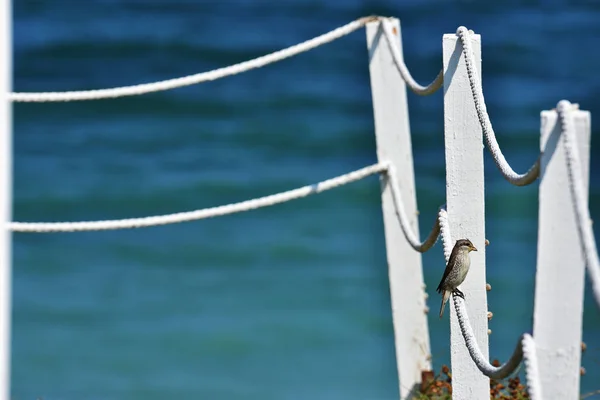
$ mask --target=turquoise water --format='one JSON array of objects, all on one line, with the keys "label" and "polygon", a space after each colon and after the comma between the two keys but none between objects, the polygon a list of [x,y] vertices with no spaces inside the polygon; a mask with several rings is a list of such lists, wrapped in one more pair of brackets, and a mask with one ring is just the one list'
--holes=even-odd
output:
[{"label": "turquoise water", "polygon": [[[138,230],[80,233],[14,235],[12,394],[13,399],[155,399],[178,398],[234,399],[395,399],[398,391],[378,179],[373,177],[323,194],[261,210],[204,221]],[[122,99],[59,104],[16,104],[14,108],[14,219],[20,221],[68,221],[125,218],[185,211],[240,201],[314,183],[376,162],[365,35],[363,30],[287,61],[233,77],[188,88]],[[14,91],[80,90],[150,82],[209,70],[256,57],[313,37],[367,14],[394,15],[402,19],[405,57],[414,76],[423,83],[435,78],[441,64],[441,36],[464,24],[482,35],[484,97],[502,148],[515,170],[524,171],[537,158],[540,113],[565,98],[600,116],[600,53],[600,6],[590,2],[506,2],[492,6],[474,2],[248,1],[122,0],[58,1],[14,0]],[[522,332],[531,330],[537,235],[537,186],[514,188],[502,178],[486,152],[486,219],[490,311],[494,312],[489,354],[505,361]],[[421,232],[425,233],[445,196],[442,93],[425,98],[409,94]],[[584,322],[585,342],[583,392],[600,389],[600,320],[587,283]],[[440,244],[422,257],[430,307],[437,310],[439,299],[434,289],[445,266]],[[429,324],[435,368],[449,362],[449,325],[431,312]],[[593,122],[590,197],[592,218],[600,218],[599,124]]]}]

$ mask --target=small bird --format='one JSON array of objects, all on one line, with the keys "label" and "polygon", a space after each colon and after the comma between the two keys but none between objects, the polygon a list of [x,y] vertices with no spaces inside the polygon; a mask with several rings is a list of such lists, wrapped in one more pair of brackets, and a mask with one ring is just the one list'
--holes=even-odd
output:
[{"label": "small bird", "polygon": [[469,239],[458,239],[453,248],[442,278],[437,288],[437,292],[443,294],[439,317],[442,318],[446,304],[451,294],[458,296],[464,299],[464,294],[457,288],[465,279],[470,267],[470,260],[469,253],[477,250]]}]

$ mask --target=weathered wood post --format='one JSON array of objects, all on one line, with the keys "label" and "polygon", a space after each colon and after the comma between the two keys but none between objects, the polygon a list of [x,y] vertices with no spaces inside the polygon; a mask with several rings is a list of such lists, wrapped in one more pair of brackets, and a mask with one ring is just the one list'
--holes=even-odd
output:
[{"label": "weathered wood post", "polygon": [[[575,399],[579,397],[582,327],[585,269],[585,262],[580,243],[571,195],[565,156],[564,142],[561,136],[561,128],[556,111],[542,111],[541,116],[541,136],[540,147],[542,151],[539,196],[538,247],[535,293],[533,334],[539,361],[540,381],[544,388],[544,400]],[[591,122],[590,112],[577,110],[573,112],[576,142],[579,155],[586,200],[588,196]]]},{"label": "weathered wood post", "polygon": [[[421,371],[431,369],[429,336],[427,324],[424,285],[421,255],[412,248],[405,238],[399,223],[390,186],[383,181],[382,190],[382,204],[385,232],[395,339],[396,354],[401,398],[405,400],[413,389],[421,380]],[[418,234],[418,226],[412,152],[406,91],[406,85],[396,68],[380,22],[372,22],[366,25],[367,40],[378,159],[392,163],[396,168],[404,206],[412,229]],[[391,24],[398,42],[393,44],[399,47],[402,55],[400,28],[399,20],[393,19]]]},{"label": "weathered wood post", "polygon": [[[444,119],[447,198],[446,198],[450,229],[454,240],[469,238],[479,251],[471,253],[471,267],[465,281],[460,287],[464,293],[467,311],[478,344],[484,356],[488,359],[488,332],[485,257],[485,215],[483,145],[482,131],[476,113],[462,50],[462,43],[456,34],[445,34],[443,38],[444,100]],[[453,399],[464,400],[489,398],[489,379],[480,372],[470,357],[458,323],[454,307],[450,305],[452,382],[453,388]],[[475,65],[481,77],[481,48],[479,35],[471,35],[473,52],[475,57]],[[440,276],[444,271],[440,266]]]},{"label": "weathered wood post", "polygon": [[0,221],[3,225],[0,231],[0,385],[2,393],[0,399],[10,399],[10,361],[11,357],[10,344],[11,308],[11,234],[8,228],[8,223],[11,219],[12,199],[12,108],[8,96],[12,87],[12,39],[11,18],[12,12],[11,1],[7,1],[0,9],[0,57],[2,61],[0,72],[0,167]]}]

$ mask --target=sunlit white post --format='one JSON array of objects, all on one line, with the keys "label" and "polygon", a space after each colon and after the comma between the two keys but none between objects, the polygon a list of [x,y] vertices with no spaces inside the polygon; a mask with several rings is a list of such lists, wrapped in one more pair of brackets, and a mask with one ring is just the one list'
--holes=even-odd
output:
[{"label": "sunlit white post", "polygon": [[[401,398],[405,400],[421,380],[421,372],[431,370],[429,336],[427,322],[421,255],[411,247],[404,236],[397,217],[390,185],[384,181],[382,185],[382,203],[385,232],[395,339],[396,355]],[[379,22],[371,22],[366,27],[373,106],[378,159],[392,163],[396,168],[403,201],[412,229],[418,233],[418,224],[411,141],[407,100],[406,86],[394,64],[393,57]],[[399,20],[393,19],[392,25],[396,40],[393,46],[399,46],[402,55],[400,28]]]},{"label": "sunlit white post", "polygon": [[[445,34],[443,38],[444,98],[444,121],[447,189],[446,195],[450,229],[454,240],[465,238],[470,239],[479,251],[471,253],[471,265],[469,273],[460,288],[465,295],[466,308],[479,348],[488,359],[488,332],[485,257],[485,214],[483,144],[482,131],[476,113],[462,50],[462,43],[456,34]],[[461,332],[454,307],[449,305],[451,330],[451,352],[453,399],[458,400],[489,399],[489,379],[480,372],[470,357]],[[481,76],[481,40],[479,35],[470,35],[475,59],[475,66]],[[439,275],[443,275],[443,268],[439,269]]]},{"label": "sunlit white post", "polygon": [[12,8],[11,1],[7,0],[0,9],[0,58],[0,91],[1,95],[0,108],[0,219],[3,225],[0,231],[0,382],[2,393],[1,398],[8,400],[10,396],[10,333],[11,311],[11,232],[6,228],[11,218],[12,186],[12,109],[7,95],[11,91],[12,71],[12,31],[11,26]]},{"label": "sunlit white post", "polygon": [[[539,363],[540,378],[545,400],[574,399],[579,398],[582,327],[585,269],[585,261],[581,250],[575,214],[572,202],[565,156],[564,144],[556,111],[542,111],[541,116],[541,149],[542,153],[539,195],[538,250],[535,290],[534,319],[533,331]],[[577,110],[573,112],[576,142],[580,160],[586,202],[588,197],[591,121],[590,112]]]}]

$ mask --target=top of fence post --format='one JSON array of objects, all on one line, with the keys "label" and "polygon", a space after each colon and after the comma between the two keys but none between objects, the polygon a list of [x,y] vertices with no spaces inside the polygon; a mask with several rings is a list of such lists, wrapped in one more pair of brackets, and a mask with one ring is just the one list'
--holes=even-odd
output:
[{"label": "top of fence post", "polygon": [[[471,267],[466,279],[460,287],[465,296],[466,307],[478,345],[486,359],[488,358],[488,333],[485,255],[485,213],[483,154],[484,147],[481,127],[477,117],[473,98],[470,89],[461,41],[456,34],[445,34],[443,39],[444,107],[445,152],[446,156],[447,206],[450,228],[454,240],[466,238],[471,240],[479,251],[471,253]],[[451,326],[451,352],[453,399],[467,400],[489,398],[489,379],[480,372],[469,355],[458,322],[454,307],[449,307]],[[481,73],[481,51],[479,35],[471,35],[472,45],[476,62],[475,66]],[[445,267],[440,265],[440,277]]]},{"label": "top of fence post", "polygon": [[[382,204],[384,221],[392,307],[395,336],[396,355],[399,378],[401,399],[408,398],[415,387],[421,380],[421,372],[431,370],[429,336],[427,322],[421,254],[414,250],[405,238],[400,226],[390,185],[384,181],[382,188]],[[406,91],[406,85],[395,66],[392,53],[386,39],[381,22],[370,22],[366,28],[372,93],[378,158],[380,162],[388,162],[396,168],[403,203],[412,230],[418,234],[418,226],[412,152]],[[390,20],[394,35],[394,46],[399,46],[401,55],[400,23],[397,19]]]}]

